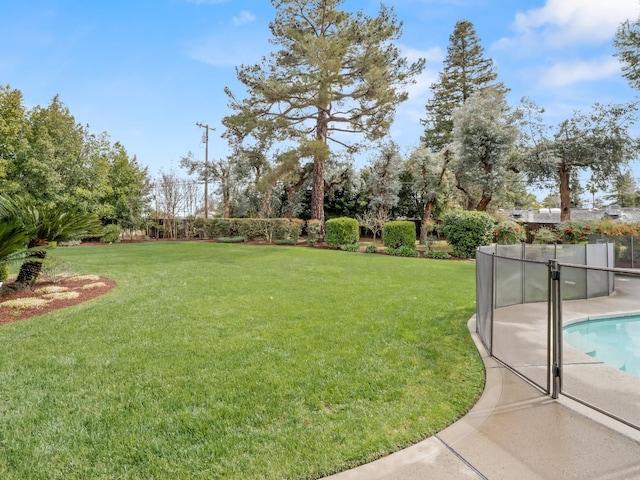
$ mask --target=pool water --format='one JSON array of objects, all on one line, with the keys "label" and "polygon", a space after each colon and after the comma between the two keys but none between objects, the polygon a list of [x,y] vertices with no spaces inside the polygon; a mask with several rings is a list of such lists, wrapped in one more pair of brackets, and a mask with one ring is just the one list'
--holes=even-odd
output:
[{"label": "pool water", "polygon": [[621,317],[581,322],[565,326],[563,330],[563,340],[573,347],[603,362],[637,377],[640,377],[640,315],[636,316]]}]

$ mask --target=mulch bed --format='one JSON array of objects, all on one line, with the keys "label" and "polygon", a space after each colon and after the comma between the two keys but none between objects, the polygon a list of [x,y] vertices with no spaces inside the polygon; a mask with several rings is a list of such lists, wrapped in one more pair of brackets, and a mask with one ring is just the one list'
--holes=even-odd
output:
[{"label": "mulch bed", "polygon": [[[0,325],[21,320],[40,315],[56,310],[72,306],[95,298],[108,292],[117,285],[115,281],[104,277],[95,278],[86,276],[87,277],[66,277],[53,282],[44,280],[38,281],[32,288],[0,297]],[[47,303],[37,306],[19,309],[2,305],[2,302],[25,298],[46,299]],[[56,298],[56,294],[51,298],[47,298],[47,290],[51,287],[65,287],[67,292],[77,292],[78,296],[74,298]]]}]

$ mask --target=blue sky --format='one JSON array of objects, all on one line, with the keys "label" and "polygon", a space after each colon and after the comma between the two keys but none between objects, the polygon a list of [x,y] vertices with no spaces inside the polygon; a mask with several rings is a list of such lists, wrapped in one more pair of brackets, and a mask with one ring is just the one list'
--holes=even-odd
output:
[{"label": "blue sky", "polygon": [[[270,51],[268,23],[274,18],[274,9],[268,0],[0,0],[4,40],[0,44],[0,82],[21,90],[26,107],[46,106],[57,93],[79,123],[88,124],[93,133],[108,132],[112,141],[120,141],[154,177],[162,170],[180,173],[179,158],[190,150],[204,159],[199,121],[217,129],[210,137],[210,158],[225,157],[229,152],[226,142],[218,137],[222,132],[221,118],[230,113],[223,89],[227,85],[240,97],[245,93],[235,76],[235,65],[256,63]],[[640,15],[640,2],[633,0],[386,0],[404,25],[399,45],[405,57],[426,59],[426,70],[410,90],[410,99],[399,108],[391,132],[392,139],[407,149],[417,145],[422,131],[421,123],[431,84],[437,79],[456,20],[471,20],[488,57],[493,58],[500,79],[511,89],[510,101],[514,106],[525,95],[546,109],[548,123],[560,121],[576,109],[588,109],[594,102],[629,101],[637,95],[621,76],[620,67],[613,55],[612,38],[620,22]],[[376,15],[380,1],[346,0],[341,8],[351,11],[361,10]]]}]

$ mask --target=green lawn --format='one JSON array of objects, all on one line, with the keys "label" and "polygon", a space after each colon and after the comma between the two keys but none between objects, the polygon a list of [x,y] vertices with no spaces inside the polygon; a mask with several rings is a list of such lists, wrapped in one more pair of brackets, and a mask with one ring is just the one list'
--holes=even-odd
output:
[{"label": "green lawn", "polygon": [[483,366],[465,325],[475,310],[474,263],[392,257],[305,248],[176,242],[150,243],[54,249],[51,254],[71,262],[76,273],[95,273],[115,279],[119,285],[107,295],[75,307],[0,327],[0,479],[297,479],[318,478],[379,457],[434,434],[466,412],[481,392],[484,378]]}]

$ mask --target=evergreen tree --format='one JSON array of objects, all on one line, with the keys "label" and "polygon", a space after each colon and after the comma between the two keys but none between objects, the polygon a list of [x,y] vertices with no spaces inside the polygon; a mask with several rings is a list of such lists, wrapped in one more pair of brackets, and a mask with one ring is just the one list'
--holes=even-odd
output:
[{"label": "evergreen tree", "polygon": [[362,147],[360,143],[351,141],[353,134],[368,141],[380,138],[386,134],[393,120],[396,105],[407,99],[406,87],[424,67],[424,60],[409,64],[393,43],[400,36],[401,26],[392,10],[382,5],[378,16],[370,17],[360,11],[354,14],[338,9],[344,0],[271,0],[277,14],[270,27],[273,36],[271,42],[280,49],[269,55],[260,64],[238,67],[237,77],[248,89],[248,98],[238,100],[229,89],[225,89],[234,113],[223,120],[224,125],[236,135],[244,139],[251,136],[258,139],[272,136],[280,140],[297,142],[313,160],[311,218],[324,219],[325,165],[330,156],[329,141],[353,152]]},{"label": "evergreen tree", "polygon": [[495,192],[505,188],[505,180],[509,171],[518,131],[512,114],[502,91],[491,87],[475,93],[459,108],[455,110],[453,117],[454,122],[453,143],[456,153],[452,168],[455,174],[458,188],[464,195],[468,209],[474,209],[485,212]]},{"label": "evergreen tree", "polygon": [[630,86],[636,89],[640,89],[640,17],[634,21],[627,20],[621,24],[616,33],[614,44],[617,50],[616,56],[621,60],[623,75],[627,80]]},{"label": "evergreen tree", "polygon": [[427,118],[423,120],[425,131],[422,141],[427,148],[435,152],[443,151],[452,141],[453,119],[453,113],[456,108],[461,107],[472,94],[491,86],[499,93],[506,94],[508,90],[501,82],[496,82],[497,74],[492,60],[484,57],[484,50],[476,34],[475,28],[471,22],[463,20],[457,22],[449,39],[449,44],[438,82],[431,85],[432,97],[426,105]]},{"label": "evergreen tree", "polygon": [[609,194],[604,198],[622,207],[637,207],[640,197],[637,184],[635,179],[632,175],[631,171],[629,169],[616,175],[611,183],[613,184]]}]

